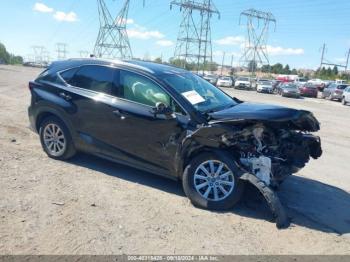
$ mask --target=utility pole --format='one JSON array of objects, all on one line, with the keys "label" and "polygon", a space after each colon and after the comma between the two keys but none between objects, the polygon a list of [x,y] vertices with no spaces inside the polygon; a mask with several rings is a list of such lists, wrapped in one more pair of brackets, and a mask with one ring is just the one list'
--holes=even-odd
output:
[{"label": "utility pole", "polygon": [[121,10],[117,15],[114,20],[104,0],[97,0],[100,25],[99,33],[95,44],[94,51],[94,56],[99,57],[114,59],[130,59],[133,57],[131,48],[126,28],[128,20],[128,14],[129,10],[130,0],[125,0]]},{"label": "utility pole", "polygon": [[347,53],[346,63],[345,68],[345,73],[347,71],[348,67],[349,60],[350,56],[350,48]]},{"label": "utility pole", "polygon": [[274,28],[276,28],[276,20],[271,12],[266,12],[260,11],[253,9],[249,9],[244,11],[240,14],[239,24],[241,24],[242,17],[246,17],[247,35],[245,45],[245,49],[240,61],[248,67],[253,64],[252,69],[252,74],[254,74],[258,66],[269,65],[269,61],[267,49],[267,45],[268,35],[271,23],[274,24]]},{"label": "utility pole", "polygon": [[224,52],[223,51],[223,55],[221,67],[221,76],[223,76],[223,70],[225,58],[226,53]]},{"label": "utility pole", "polygon": [[197,65],[197,72],[199,72],[201,66],[204,72],[207,67],[208,63],[212,64],[212,54],[211,31],[211,18],[213,14],[217,14],[220,19],[220,14],[212,0],[203,0],[199,1],[189,0],[173,0],[170,5],[171,9],[173,5],[179,6],[182,13],[182,17],[175,50],[174,54],[174,58],[179,59],[183,68],[189,69],[188,67],[192,65]]},{"label": "utility pole", "polygon": [[321,69],[323,64],[324,56],[326,48],[326,44],[324,42],[322,49],[321,61],[320,66],[320,71]]},{"label": "utility pole", "polygon": [[67,48],[67,44],[65,43],[57,43],[56,46],[57,56],[57,60],[63,60],[67,58],[67,52],[68,54]]}]

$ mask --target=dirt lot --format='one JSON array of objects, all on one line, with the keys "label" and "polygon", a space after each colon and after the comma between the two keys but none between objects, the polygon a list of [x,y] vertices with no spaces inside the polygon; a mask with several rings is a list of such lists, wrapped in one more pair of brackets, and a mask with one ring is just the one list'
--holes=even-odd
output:
[{"label": "dirt lot", "polygon": [[313,99],[290,99],[250,92],[224,89],[229,93],[245,100],[285,105],[310,110],[315,113],[322,125],[321,135],[325,154],[317,161],[313,161],[296,176],[291,177],[282,187],[279,194],[292,220],[292,226],[285,230],[277,230],[268,210],[255,190],[248,190],[243,201],[230,212],[218,213],[197,209],[190,204],[178,183],[90,156],[81,154],[69,162],[61,162],[48,159],[41,149],[38,137],[28,129],[27,108],[30,97],[27,82],[38,74],[39,70],[31,68],[0,66],[0,254],[7,254],[282,254],[350,254],[350,174],[349,170],[350,152],[350,106],[344,107],[340,103]]}]

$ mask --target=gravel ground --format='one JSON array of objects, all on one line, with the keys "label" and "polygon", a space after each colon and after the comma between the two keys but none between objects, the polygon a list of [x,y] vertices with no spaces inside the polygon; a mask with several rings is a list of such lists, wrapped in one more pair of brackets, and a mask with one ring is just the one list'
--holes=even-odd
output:
[{"label": "gravel ground", "polygon": [[261,198],[253,188],[247,190],[243,200],[230,212],[217,213],[194,208],[184,195],[179,183],[83,154],[79,155],[69,162],[54,161],[46,156],[41,149],[38,137],[28,129],[27,107],[31,97],[26,83],[35,77],[40,70],[32,68],[0,66],[0,186],[1,190],[0,207],[0,254],[350,254],[350,176],[348,163],[350,155],[350,107],[334,102],[317,99],[292,99],[229,89],[224,89],[230,94],[249,101],[279,104],[313,111],[323,126],[319,134],[322,138],[324,154],[319,160],[313,161],[296,176],[290,177],[278,192],[292,220],[292,226],[284,230],[277,230],[269,212]]}]

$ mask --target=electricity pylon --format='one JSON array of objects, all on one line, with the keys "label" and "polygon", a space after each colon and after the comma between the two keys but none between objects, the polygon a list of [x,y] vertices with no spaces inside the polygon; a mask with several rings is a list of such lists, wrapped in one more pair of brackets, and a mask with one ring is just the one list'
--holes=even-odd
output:
[{"label": "electricity pylon", "polygon": [[80,58],[88,58],[89,56],[89,51],[84,50],[80,50],[79,52],[80,56]]},{"label": "electricity pylon", "polygon": [[33,55],[34,61],[32,61],[39,64],[43,63],[44,59],[45,51],[45,47],[43,46],[32,46],[33,51]]},{"label": "electricity pylon", "polygon": [[67,58],[67,52],[68,54],[67,48],[67,44],[65,43],[58,43],[56,44],[57,60],[63,60]]},{"label": "electricity pylon", "polygon": [[207,67],[208,63],[212,63],[212,54],[211,31],[211,25],[210,21],[213,14],[217,14],[220,19],[220,14],[212,0],[204,0],[200,1],[188,0],[175,0],[171,2],[170,6],[176,5],[179,6],[182,13],[182,18],[176,46],[174,56],[175,59],[179,59],[181,67],[186,68],[190,65],[193,64],[197,66],[197,70],[198,72],[202,66],[203,71]]},{"label": "electricity pylon", "polygon": [[97,0],[98,4],[98,7],[100,26],[99,32],[94,49],[94,55],[98,57],[114,59],[116,58],[121,59],[132,59],[132,52],[126,28],[128,17],[129,6],[130,0],[126,0],[122,8],[118,14],[115,19],[113,19],[104,0]]},{"label": "electricity pylon", "polygon": [[345,64],[335,63],[333,63],[329,61],[325,58],[326,48],[326,44],[324,43],[322,47],[322,52],[320,68],[321,70],[324,65],[337,67],[344,68],[345,72],[347,71],[350,57],[350,48],[346,54]]},{"label": "electricity pylon", "polygon": [[239,62],[247,65],[249,70],[253,73],[256,71],[257,67],[264,65],[269,65],[269,62],[267,46],[268,35],[271,22],[276,29],[276,20],[271,12],[264,12],[253,9],[249,9],[240,13],[239,25],[241,22],[242,16],[246,17],[247,33],[244,52]]}]

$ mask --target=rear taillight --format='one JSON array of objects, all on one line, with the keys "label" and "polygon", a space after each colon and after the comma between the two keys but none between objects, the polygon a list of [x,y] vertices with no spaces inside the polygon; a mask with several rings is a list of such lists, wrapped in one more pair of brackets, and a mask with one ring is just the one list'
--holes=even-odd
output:
[{"label": "rear taillight", "polygon": [[339,89],[335,90],[335,93],[340,94],[342,93],[342,90],[337,90]]},{"label": "rear taillight", "polygon": [[30,82],[29,81],[28,87],[30,91],[34,88],[34,83]]}]

